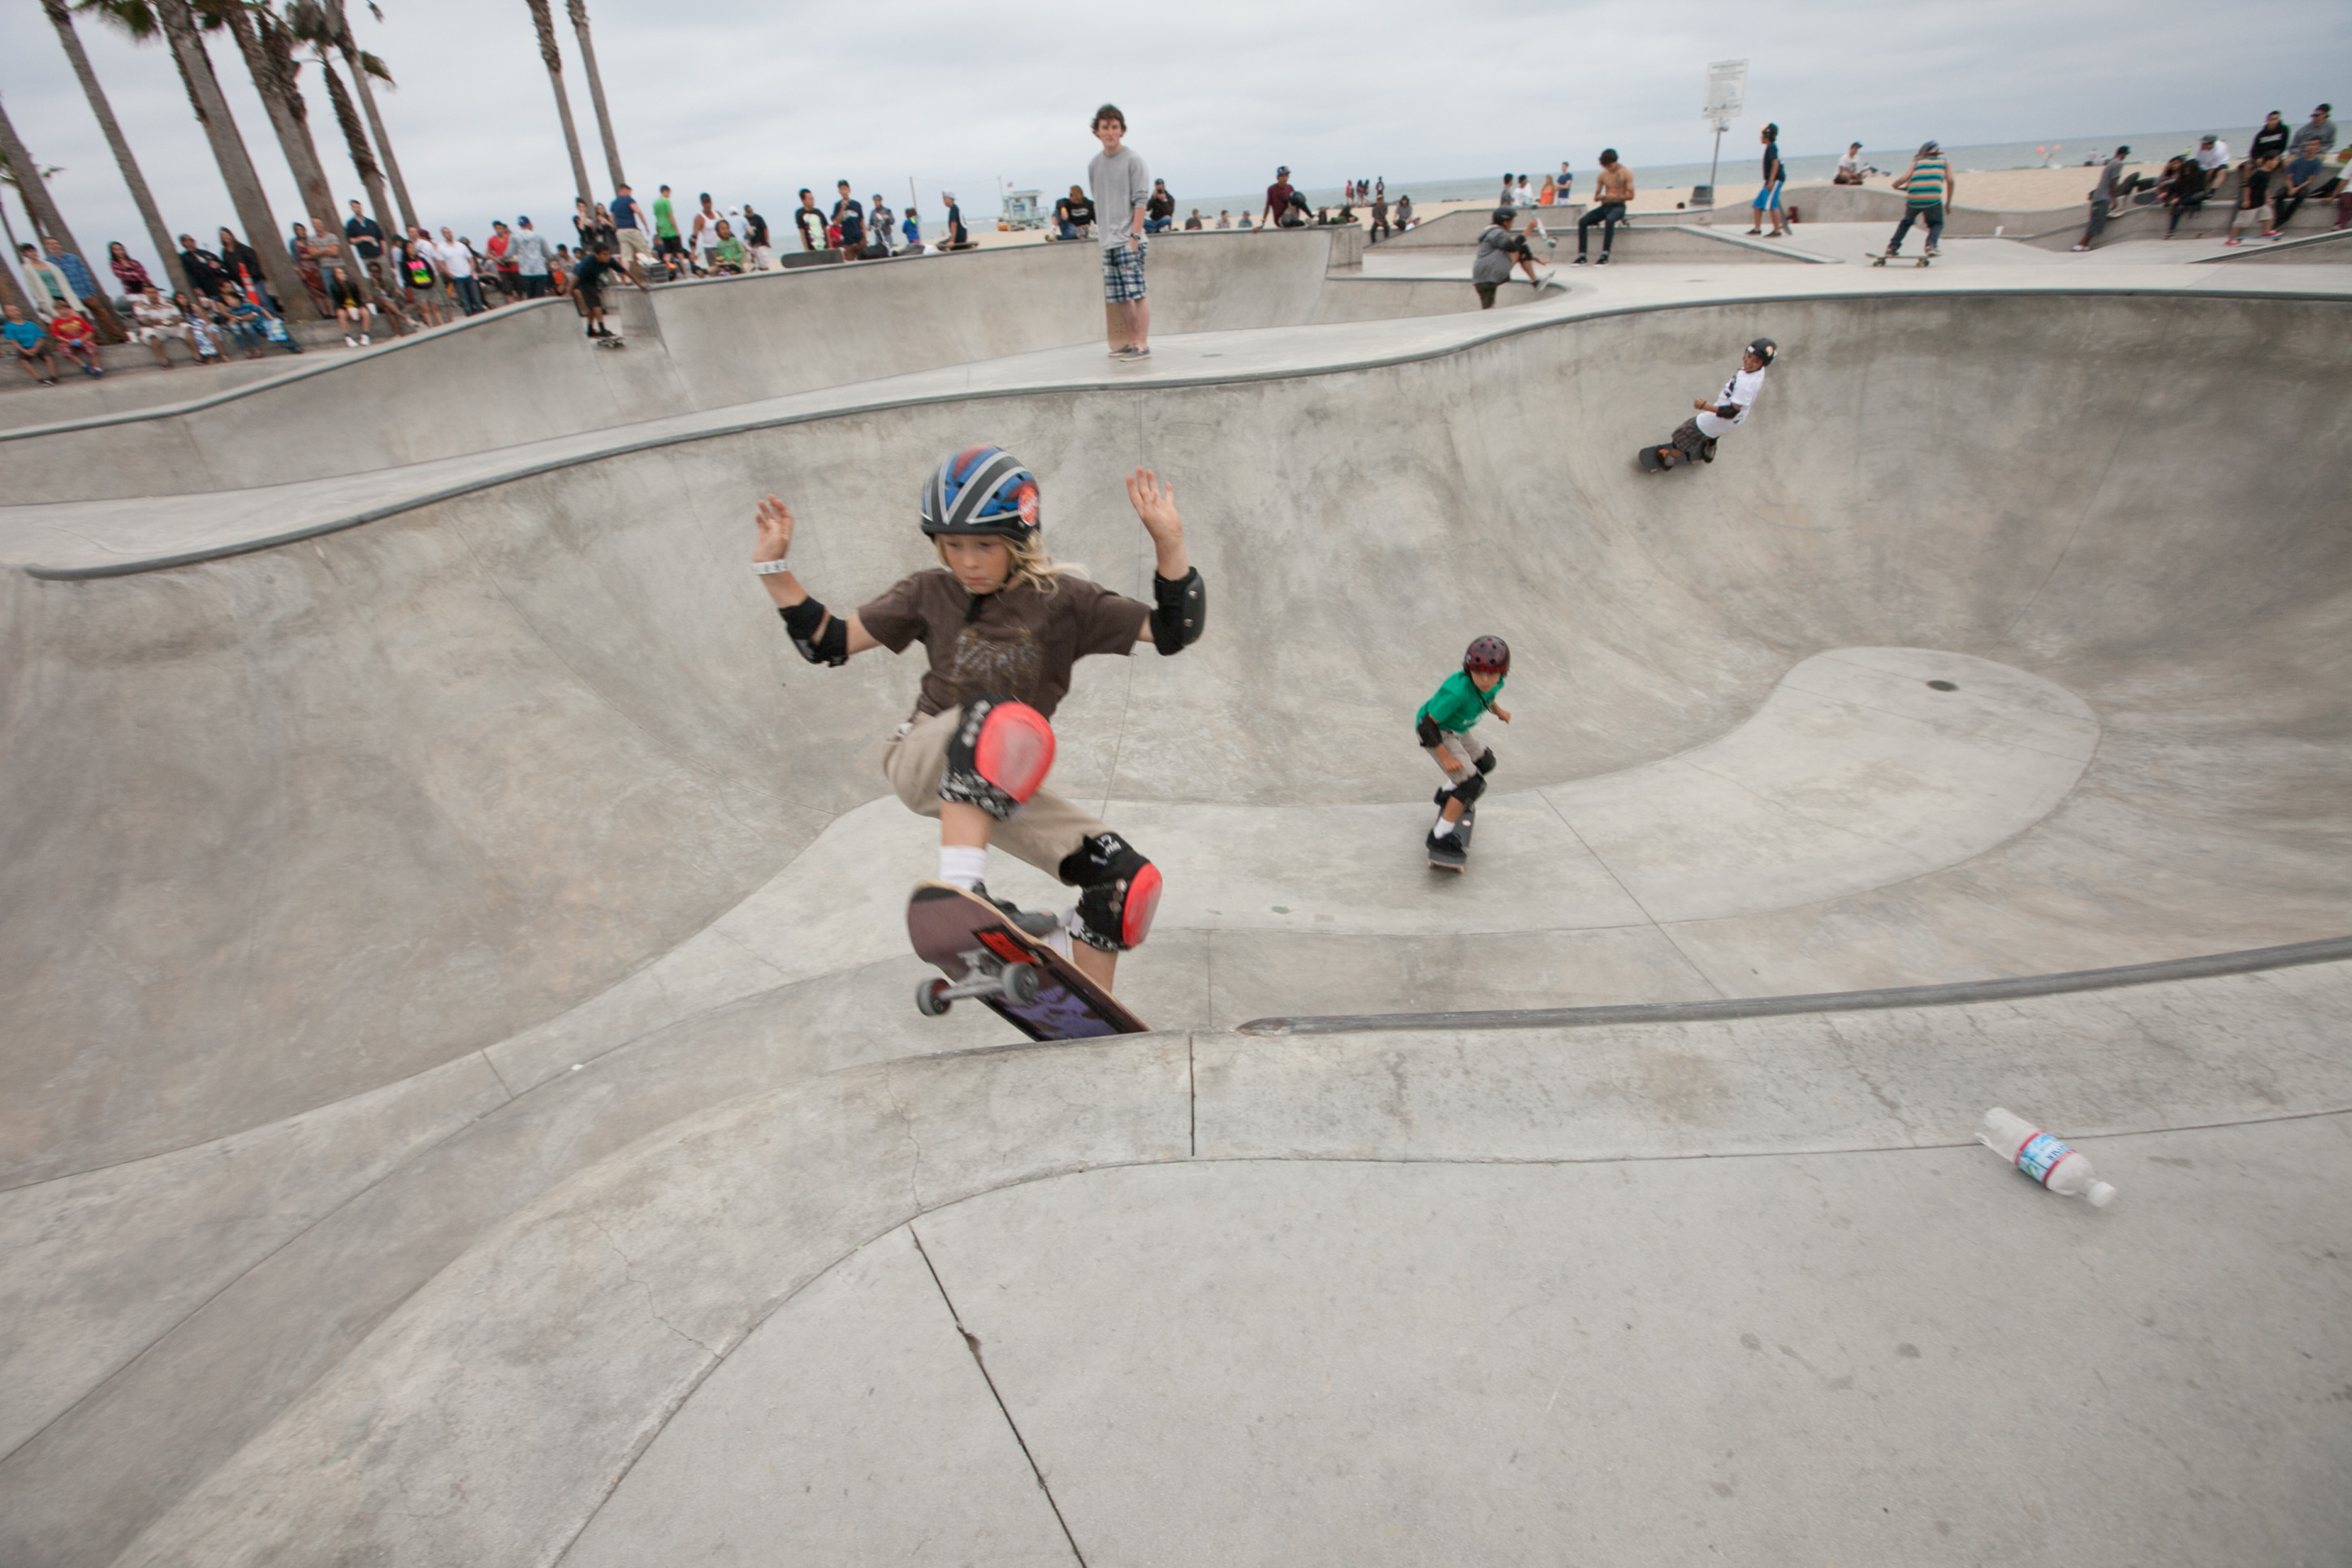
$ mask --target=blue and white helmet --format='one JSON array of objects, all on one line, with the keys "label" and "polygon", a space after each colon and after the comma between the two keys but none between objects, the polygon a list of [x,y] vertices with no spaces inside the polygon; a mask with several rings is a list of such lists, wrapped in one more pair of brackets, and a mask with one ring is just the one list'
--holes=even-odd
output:
[{"label": "blue and white helmet", "polygon": [[923,486],[920,526],[926,535],[998,535],[1018,542],[1034,537],[1039,526],[1039,497],[1036,478],[1015,456],[999,447],[974,444],[945,458]]}]

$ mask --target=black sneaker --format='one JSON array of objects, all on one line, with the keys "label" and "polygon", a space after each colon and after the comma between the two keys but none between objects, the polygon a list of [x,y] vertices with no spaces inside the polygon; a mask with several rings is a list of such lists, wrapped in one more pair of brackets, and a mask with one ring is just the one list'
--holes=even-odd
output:
[{"label": "black sneaker", "polygon": [[1605,252],[1598,260],[1597,265],[1605,265],[1609,264],[1611,260],[1611,256],[1609,253]]},{"label": "black sneaker", "polygon": [[1061,920],[1058,915],[1044,911],[1025,911],[1011,902],[994,898],[982,883],[975,884],[971,890],[974,895],[996,907],[1014,927],[1034,937],[1043,938],[1060,927]]}]

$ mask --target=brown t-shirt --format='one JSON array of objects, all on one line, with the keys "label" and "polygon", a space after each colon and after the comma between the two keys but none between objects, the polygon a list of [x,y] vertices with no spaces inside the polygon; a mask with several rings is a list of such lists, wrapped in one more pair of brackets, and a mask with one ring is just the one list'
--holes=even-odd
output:
[{"label": "brown t-shirt", "polygon": [[1086,579],[1056,578],[1050,593],[1018,585],[974,599],[947,570],[938,569],[909,575],[856,613],[866,632],[896,653],[919,640],[929,654],[929,668],[922,680],[917,712],[927,715],[943,712],[979,694],[998,691],[1028,704],[1049,718],[1068,690],[1073,664],[1086,654],[1130,653],[1150,614],[1149,607]]}]

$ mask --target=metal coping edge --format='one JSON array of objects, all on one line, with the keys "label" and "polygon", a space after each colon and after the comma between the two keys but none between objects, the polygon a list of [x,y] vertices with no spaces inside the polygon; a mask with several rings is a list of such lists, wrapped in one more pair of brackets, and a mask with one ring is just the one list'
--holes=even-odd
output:
[{"label": "metal coping edge", "polygon": [[1702,1001],[1569,1008],[1391,1014],[1271,1017],[1243,1022],[1234,1032],[1263,1037],[1369,1032],[1582,1028],[1625,1024],[1675,1023],[1814,1013],[1904,1009],[2038,997],[2225,976],[2352,959],[2352,936],[2114,967],[2009,978],[1852,991]]}]

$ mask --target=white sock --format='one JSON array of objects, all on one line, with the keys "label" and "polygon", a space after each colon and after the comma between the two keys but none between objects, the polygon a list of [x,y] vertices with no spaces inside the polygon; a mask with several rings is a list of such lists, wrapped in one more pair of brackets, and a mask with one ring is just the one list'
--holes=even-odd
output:
[{"label": "white sock", "polygon": [[1440,819],[1433,830],[1433,836],[1441,838],[1450,836],[1454,831],[1457,824],[1454,822]]},{"label": "white sock", "polygon": [[1073,958],[1073,940],[1069,926],[1077,917],[1077,909],[1074,906],[1062,915],[1060,923],[1055,930],[1042,938],[1045,946],[1066,959]]},{"label": "white sock", "polygon": [[987,853],[985,846],[943,846],[940,848],[939,880],[971,891],[983,882]]}]

